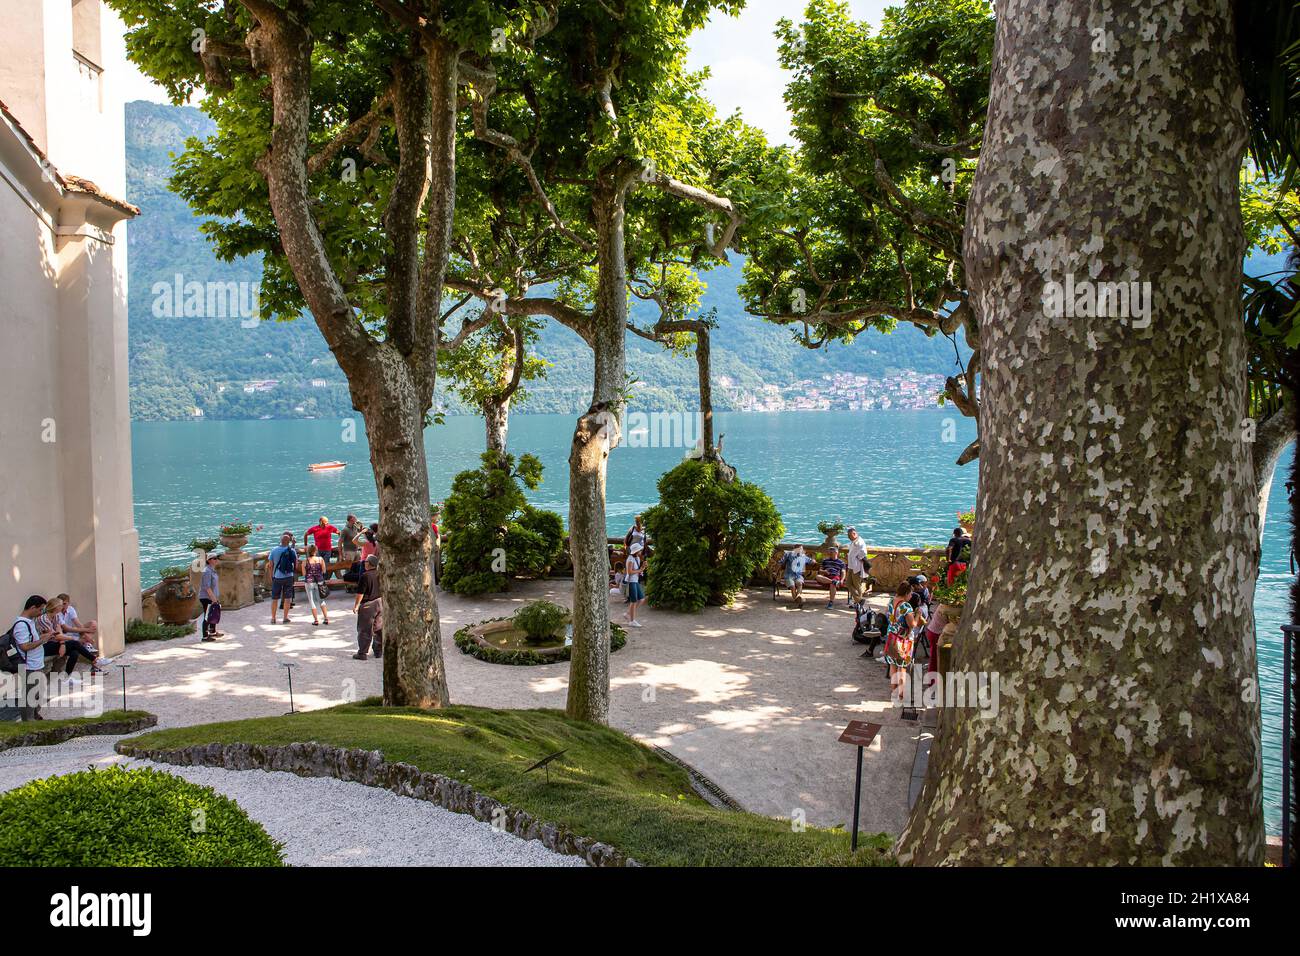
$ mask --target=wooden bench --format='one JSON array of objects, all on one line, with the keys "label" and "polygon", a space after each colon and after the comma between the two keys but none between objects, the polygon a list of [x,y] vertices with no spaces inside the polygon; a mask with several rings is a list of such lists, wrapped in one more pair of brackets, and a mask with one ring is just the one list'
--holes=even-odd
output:
[{"label": "wooden bench", "polygon": [[[830,556],[830,547],[803,545],[805,555],[813,560],[805,569],[803,591],[816,590],[829,593],[829,585],[818,582],[815,577],[820,573],[820,564],[823,559]],[[779,600],[781,591],[787,589],[784,579],[783,562],[785,554],[793,550],[795,546],[785,547],[778,546],[768,564],[768,573],[771,580],[773,600]],[[847,571],[844,579],[836,588],[847,596],[848,590],[846,585]],[[876,579],[869,575],[866,579],[866,590],[870,591]],[[847,553],[847,547],[842,546],[838,548],[840,560],[845,560]]]}]

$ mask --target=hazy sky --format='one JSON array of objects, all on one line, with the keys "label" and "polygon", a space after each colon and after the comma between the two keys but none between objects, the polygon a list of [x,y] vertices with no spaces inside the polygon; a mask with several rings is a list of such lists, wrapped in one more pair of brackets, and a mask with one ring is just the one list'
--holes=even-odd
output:
[{"label": "hazy sky", "polygon": [[[777,63],[777,44],[773,32],[779,18],[800,19],[804,6],[803,0],[748,0],[745,10],[736,18],[718,15],[692,38],[690,61],[691,68],[710,67],[712,74],[705,89],[723,117],[739,109],[748,122],[763,129],[773,143],[789,142],[789,123],[782,97],[786,76]],[[145,99],[165,103],[166,98],[161,89],[131,67],[132,75],[128,77],[125,94],[126,100]],[[849,6],[854,16],[877,27],[887,0],[849,0]]]}]

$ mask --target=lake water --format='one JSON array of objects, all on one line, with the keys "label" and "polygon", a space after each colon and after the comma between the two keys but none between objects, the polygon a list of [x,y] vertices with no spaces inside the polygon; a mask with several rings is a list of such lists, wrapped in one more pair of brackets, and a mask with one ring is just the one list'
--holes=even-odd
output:
[{"label": "lake water", "polygon": [[[744,479],[765,487],[785,520],[788,540],[818,541],[817,522],[833,517],[855,525],[871,545],[908,547],[947,542],[958,512],[975,504],[977,466],[957,467],[953,461],[975,434],[973,421],[936,407],[920,411],[728,413],[715,415],[715,434],[725,435],[724,455]],[[354,429],[335,420],[144,423],[132,425],[136,515],[145,583],[152,584],[159,568],[189,559],[185,546],[192,537],[214,537],[220,524],[242,519],[265,528],[250,537],[250,549],[270,548],[285,528],[299,535],[323,513],[337,525],[351,512],[368,522],[377,519],[376,496],[360,419]],[[1266,816],[1269,833],[1280,833],[1281,713],[1282,665],[1280,627],[1288,617],[1288,518],[1284,479],[1290,469],[1290,450],[1279,465],[1270,501],[1256,604],[1262,696]],[[656,480],[684,456],[683,447],[647,447],[670,431],[653,421],[648,437],[633,436],[611,455],[608,484],[608,531],[622,536],[635,514],[657,502]],[[545,468],[543,485],[528,497],[534,504],[567,515],[567,460],[574,419],[564,415],[516,415],[511,422],[510,450],[537,454]],[[478,418],[452,417],[425,432],[433,499],[445,498],[455,473],[477,465],[484,443],[482,422]],[[308,473],[307,463],[337,459],[349,463],[342,472]],[[911,449],[905,461],[894,452],[901,438]]]}]

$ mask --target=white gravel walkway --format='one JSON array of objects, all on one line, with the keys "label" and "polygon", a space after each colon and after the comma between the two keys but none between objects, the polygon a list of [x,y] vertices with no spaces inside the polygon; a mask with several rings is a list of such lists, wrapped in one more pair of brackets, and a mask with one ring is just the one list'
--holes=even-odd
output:
[{"label": "white gravel walkway", "polygon": [[286,863],[296,866],[585,866],[581,858],[556,854],[537,841],[523,840],[464,814],[453,813],[435,805],[378,788],[327,778],[307,778],[284,772],[236,771],[207,767],[182,767],[124,758],[113,751],[114,737],[83,737],[50,747],[24,747],[0,753],[0,792],[37,778],[74,772],[93,765],[152,766],[213,789],[232,798],[275,839],[284,842]]}]

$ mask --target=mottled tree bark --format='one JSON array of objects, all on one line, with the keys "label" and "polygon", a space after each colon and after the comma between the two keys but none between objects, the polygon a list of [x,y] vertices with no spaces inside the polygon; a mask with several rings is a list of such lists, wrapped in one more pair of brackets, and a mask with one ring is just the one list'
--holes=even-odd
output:
[{"label": "mottled tree bark", "polygon": [[435,378],[437,320],[449,246],[455,191],[457,49],[444,41],[426,40],[422,51],[394,64],[393,111],[400,159],[385,214],[387,335],[378,341],[361,326],[330,259],[312,214],[307,159],[312,104],[310,90],[312,37],[300,20],[267,0],[242,0],[259,21],[246,38],[255,67],[270,76],[273,119],[270,150],[256,164],[267,182],[270,203],[288,264],[320,330],[347,377],[354,404],[364,417],[380,508],[379,534],[385,639],[384,702],[391,705],[445,706],[448,698],[431,561],[427,468],[422,437],[424,414],[431,407]]},{"label": "mottled tree bark", "polygon": [[509,425],[510,397],[494,396],[484,402],[481,409],[485,424],[486,450],[506,453]]},{"label": "mottled tree bark", "polygon": [[[982,339],[980,528],[967,605],[955,643],[955,669],[1000,675],[998,708],[988,719],[971,709],[945,711],[924,787],[899,844],[899,859],[912,864],[1260,864],[1262,859],[1260,724],[1253,619],[1257,550],[1255,479],[1241,424],[1246,415],[1245,348],[1239,293],[1243,241],[1236,186],[1245,130],[1229,0],[1157,5],[1135,2],[1005,0],[1000,4],[987,130],[968,211],[964,255]],[[1151,282],[1151,318],[1055,316],[1044,295],[1069,275],[1076,281]]]},{"label": "mottled tree bark", "polygon": [[703,322],[698,322],[696,332],[696,356],[702,424],[701,435],[705,460],[715,460],[717,456],[713,434],[713,412],[711,382],[711,351],[709,327]]},{"label": "mottled tree bark", "polygon": [[609,451],[619,443],[625,375],[627,310],[624,235],[624,201],[630,178],[625,177],[623,182],[599,185],[593,204],[597,235],[598,279],[591,326],[595,373],[592,405],[577,422],[570,455],[570,550],[574,568],[573,641],[566,712],[572,718],[601,723],[608,721],[610,628],[608,608],[608,559],[606,547],[606,470]]},{"label": "mottled tree bark", "polygon": [[1268,507],[1277,463],[1286,447],[1295,441],[1297,436],[1295,418],[1294,399],[1287,393],[1281,407],[1258,426],[1252,452],[1256,481],[1257,507],[1261,547]]}]

